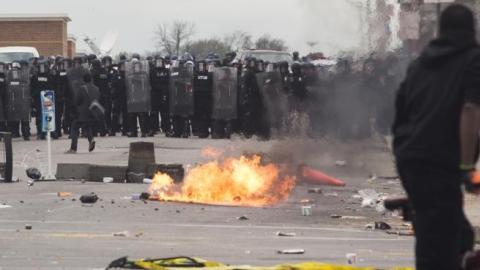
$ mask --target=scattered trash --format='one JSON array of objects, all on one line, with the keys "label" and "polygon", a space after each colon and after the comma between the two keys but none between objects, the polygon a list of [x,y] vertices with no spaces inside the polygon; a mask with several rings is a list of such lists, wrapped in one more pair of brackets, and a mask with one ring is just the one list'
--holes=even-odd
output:
[{"label": "scattered trash", "polygon": [[40,180],[42,176],[40,170],[36,168],[32,167],[27,169],[26,168],[26,173],[29,178],[33,180]]},{"label": "scattered trash", "polygon": [[368,230],[374,230],[375,228],[375,224],[367,224],[366,226],[365,224],[365,229]]},{"label": "scattered trash", "polygon": [[327,197],[338,197],[338,193],[334,193],[336,192],[332,193],[325,193],[324,196]]},{"label": "scattered trash", "polygon": [[119,232],[113,233],[114,238],[115,237],[129,237],[129,235],[130,235],[128,231],[121,231],[123,232]]},{"label": "scattered trash", "polygon": [[347,164],[347,162],[342,160],[339,160],[335,162],[335,165],[339,167],[345,167]]},{"label": "scattered trash", "polygon": [[333,214],[329,216],[333,219],[338,219],[342,218],[342,216],[337,214]]},{"label": "scattered trash", "polygon": [[30,187],[34,185],[34,180],[28,180],[27,183],[28,186]]},{"label": "scattered trash", "polygon": [[142,232],[138,232],[140,233],[136,233],[135,236],[135,237],[139,238],[137,237],[143,236],[144,233]]},{"label": "scattered trash", "polygon": [[353,265],[357,263],[357,254],[355,253],[347,253],[346,256],[347,264],[349,265]]},{"label": "scattered trash", "polygon": [[143,181],[144,184],[150,184],[154,181],[153,180],[148,178],[144,178]]},{"label": "scattered trash", "polygon": [[372,174],[374,175],[371,175],[369,179],[367,179],[367,183],[371,183],[377,180],[378,180],[378,178],[376,174]]},{"label": "scattered trash", "polygon": [[58,191],[57,196],[61,198],[68,197],[74,195],[70,192],[59,192]]},{"label": "scattered trash", "polygon": [[302,206],[301,210],[302,212],[302,216],[311,216],[312,214],[312,206],[310,205],[306,206]]},{"label": "scattered trash", "polygon": [[371,189],[366,189],[362,190],[359,190],[358,192],[362,199],[361,207],[366,208],[368,207],[372,208],[376,207],[377,204],[379,199],[379,195],[375,190]]},{"label": "scattered trash", "polygon": [[414,231],[412,230],[407,230],[403,231],[386,231],[386,233],[391,235],[406,236],[414,236]]},{"label": "scattered trash", "polygon": [[305,250],[303,249],[288,249],[284,250],[279,250],[278,249],[277,254],[304,254],[305,252]]},{"label": "scattered trash", "polygon": [[308,199],[304,199],[300,200],[300,202],[301,203],[306,204],[304,203],[309,203],[314,202],[312,200]]},{"label": "scattered trash", "polygon": [[113,183],[114,182],[114,178],[112,177],[103,177],[103,182],[106,183]]},{"label": "scattered trash", "polygon": [[354,220],[363,220],[367,219],[366,217],[362,216],[342,216],[339,218],[343,219]]},{"label": "scattered trash", "polygon": [[375,210],[379,213],[384,214],[386,213],[386,209],[383,203],[378,203],[375,208]]},{"label": "scattered trash", "polygon": [[245,216],[241,216],[237,217],[237,220],[249,220],[249,218]]},{"label": "scattered trash", "polygon": [[374,225],[374,229],[379,230],[390,230],[392,227],[388,224],[385,222],[379,221],[381,222],[375,222]]},{"label": "scattered trash", "polygon": [[91,194],[82,195],[80,198],[80,201],[85,204],[91,204],[96,203],[99,198],[98,197],[95,193],[92,192]]},{"label": "scattered trash", "polygon": [[308,189],[308,193],[311,193],[322,194],[322,190],[319,188],[310,188],[312,189]]},{"label": "scattered trash", "polygon": [[141,193],[139,198],[142,200],[148,200],[150,198],[150,194],[146,192],[143,192]]},{"label": "scattered trash", "polygon": [[31,224],[26,224],[25,227],[26,230],[32,230],[32,228],[33,228]]},{"label": "scattered trash", "polygon": [[280,231],[276,233],[277,236],[282,237],[295,237],[296,235],[296,233],[293,233],[281,232]]},{"label": "scattered trash", "polygon": [[0,209],[5,209],[13,207],[12,206],[4,204],[2,205],[0,205]]}]

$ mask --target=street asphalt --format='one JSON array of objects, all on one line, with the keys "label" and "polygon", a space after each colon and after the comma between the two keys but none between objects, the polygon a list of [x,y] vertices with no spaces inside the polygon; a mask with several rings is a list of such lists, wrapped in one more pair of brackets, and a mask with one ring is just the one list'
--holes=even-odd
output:
[{"label": "street asphalt", "polygon": [[[403,194],[399,182],[381,177],[395,175],[388,149],[379,141],[350,142],[295,140],[269,142],[236,138],[231,140],[173,139],[158,136],[154,138],[97,138],[97,150],[88,154],[86,141],[82,141],[77,155],[63,154],[70,144],[67,139],[53,141],[53,169],[58,162],[87,163],[110,165],[127,165],[129,143],[135,141],[154,141],[157,163],[181,163],[188,168],[205,161],[200,152],[206,146],[227,150],[228,155],[257,151],[278,159],[286,155],[298,163],[305,163],[347,181],[347,187],[332,187],[318,186],[323,193],[308,193],[308,189],[316,186],[299,183],[287,201],[272,207],[255,208],[215,206],[132,200],[132,195],[146,191],[148,186],[144,184],[119,184],[70,181],[38,182],[28,187],[24,169],[33,166],[46,169],[46,142],[14,140],[15,175],[20,182],[0,185],[0,269],[102,269],[111,261],[123,256],[134,258],[157,258],[179,256],[198,257],[230,264],[273,265],[291,262],[315,261],[344,264],[348,253],[356,253],[358,265],[384,267],[413,265],[413,237],[392,235],[380,230],[366,230],[365,225],[381,220],[393,226],[393,230],[405,230],[405,225],[399,216],[388,213],[384,215],[371,208],[361,208],[361,200],[355,196],[360,189],[371,188],[380,193],[392,196]],[[93,205],[83,205],[78,197],[94,191],[101,199]],[[469,198],[467,204],[474,222],[479,221],[480,211],[474,198]],[[312,216],[301,216],[302,199],[314,206]],[[304,249],[306,253],[299,255],[281,255],[276,252],[284,249]],[[277,232],[295,233],[293,237],[276,236]],[[334,166],[337,160],[347,161],[345,166]],[[70,192],[71,196],[59,197],[57,192]],[[344,218],[332,218],[333,214]],[[242,215],[247,219],[238,220]]]}]

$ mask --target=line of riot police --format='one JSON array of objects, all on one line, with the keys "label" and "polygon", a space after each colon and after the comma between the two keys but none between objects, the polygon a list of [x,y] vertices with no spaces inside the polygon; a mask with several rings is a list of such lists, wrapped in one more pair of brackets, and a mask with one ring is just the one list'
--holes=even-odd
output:
[{"label": "line of riot police", "polygon": [[369,133],[371,119],[375,117],[378,129],[386,132],[390,117],[390,96],[381,84],[389,83],[389,73],[378,76],[378,64],[371,60],[365,61],[362,75],[352,72],[349,64],[341,60],[334,73],[307,63],[294,62],[291,66],[287,62],[271,63],[249,57],[241,63],[232,63],[230,59],[222,61],[214,53],[205,59],[197,61],[188,53],[179,58],[155,56],[143,59],[136,53],[128,60],[122,56],[116,65],[109,56],[98,59],[93,55],[87,57],[35,59],[29,63],[24,62],[0,63],[0,130],[8,130],[16,137],[30,138],[30,118],[35,117],[37,139],[46,139],[41,129],[41,115],[40,92],[44,90],[54,90],[56,98],[56,130],[52,135],[54,139],[70,132],[72,121],[76,116],[74,101],[76,93],[82,90],[83,76],[89,72],[100,93],[99,101],[105,111],[104,120],[94,124],[94,134],[102,136],[114,136],[119,133],[131,137],[146,137],[162,133],[169,137],[173,137],[228,138],[235,132],[248,138],[254,136],[266,139],[272,137],[305,135],[322,136],[327,133],[349,137],[362,136]]}]

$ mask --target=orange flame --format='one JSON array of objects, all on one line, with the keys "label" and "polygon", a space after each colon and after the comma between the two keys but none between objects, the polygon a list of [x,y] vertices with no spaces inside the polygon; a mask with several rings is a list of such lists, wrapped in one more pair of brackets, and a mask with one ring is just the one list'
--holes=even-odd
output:
[{"label": "orange flame", "polygon": [[218,205],[247,206],[257,207],[266,206],[271,206],[287,199],[291,191],[295,185],[295,177],[288,176],[282,177],[280,168],[273,164],[262,165],[261,161],[261,157],[256,155],[252,157],[241,156],[239,159],[233,158],[228,158],[221,162],[217,161],[213,161],[195,167],[188,172],[184,180],[183,184],[174,184],[173,180],[168,175],[160,173],[156,174],[148,190],[151,195],[151,198],[163,201],[169,201],[199,203]]}]

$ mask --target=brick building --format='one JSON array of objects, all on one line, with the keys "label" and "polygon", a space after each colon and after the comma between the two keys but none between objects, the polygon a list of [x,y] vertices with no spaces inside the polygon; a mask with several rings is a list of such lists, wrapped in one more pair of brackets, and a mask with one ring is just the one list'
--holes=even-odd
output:
[{"label": "brick building", "polygon": [[46,56],[55,55],[59,55],[72,57],[75,53],[75,39],[69,39],[68,32],[68,22],[71,21],[67,14],[46,14],[30,15],[8,14],[0,14],[0,47],[7,46],[27,46],[34,47],[39,51],[40,55]]}]

